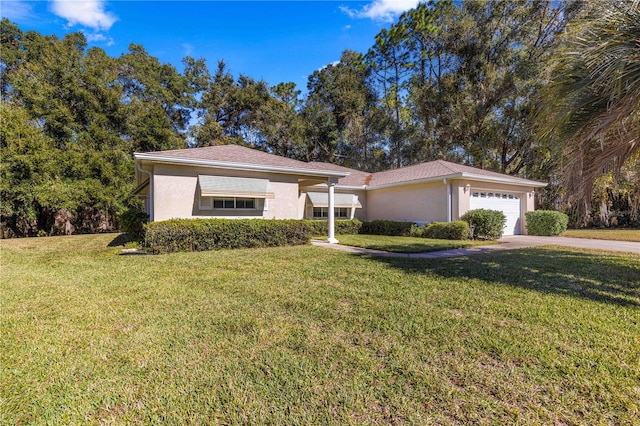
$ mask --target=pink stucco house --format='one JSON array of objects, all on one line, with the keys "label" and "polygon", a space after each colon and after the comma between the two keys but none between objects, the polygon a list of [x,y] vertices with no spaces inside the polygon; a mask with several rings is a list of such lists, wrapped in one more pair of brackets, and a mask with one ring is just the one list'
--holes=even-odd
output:
[{"label": "pink stucco house", "polygon": [[228,218],[325,219],[329,220],[329,241],[336,242],[332,225],[335,218],[356,218],[364,221],[382,219],[423,223],[457,220],[470,209],[485,208],[503,211],[508,219],[503,234],[509,235],[526,233],[525,213],[534,209],[534,190],[547,184],[439,160],[376,173],[364,172],[327,163],[303,162],[235,145],[224,145],[200,148],[140,153],[135,153],[137,187],[134,193],[145,199],[145,208],[152,222],[175,218],[223,217]]}]

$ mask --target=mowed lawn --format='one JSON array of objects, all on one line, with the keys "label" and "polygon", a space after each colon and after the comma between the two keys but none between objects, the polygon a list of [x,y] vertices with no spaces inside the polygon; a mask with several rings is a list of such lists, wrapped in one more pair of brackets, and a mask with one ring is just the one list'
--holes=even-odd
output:
[{"label": "mowed lawn", "polygon": [[635,241],[640,242],[640,229],[569,229],[562,234],[563,236],[577,238],[585,238],[609,240],[628,241]]},{"label": "mowed lawn", "polygon": [[308,246],[147,256],[119,256],[120,248],[106,246],[116,235],[1,240],[0,424],[13,424],[411,424],[635,424],[640,416],[640,256],[545,249],[531,249],[445,259],[373,258]]},{"label": "mowed lawn", "polygon": [[338,235],[339,243],[345,245],[399,253],[415,253],[430,252],[494,244],[496,243],[492,241],[450,240],[430,239],[419,237],[387,236],[377,235],[367,235],[358,234],[354,235]]}]

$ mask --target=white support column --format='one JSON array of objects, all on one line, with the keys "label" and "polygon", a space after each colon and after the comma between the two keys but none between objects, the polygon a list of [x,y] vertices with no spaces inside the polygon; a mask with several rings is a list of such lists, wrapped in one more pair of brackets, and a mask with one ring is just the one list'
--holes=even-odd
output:
[{"label": "white support column", "polygon": [[451,222],[452,220],[452,192],[451,183],[446,180],[448,179],[443,179],[444,183],[447,187],[447,222]]},{"label": "white support column", "polygon": [[358,196],[354,195],[352,197],[352,204],[350,212],[350,219],[352,220],[354,219],[356,207],[357,197]]},{"label": "white support column", "polygon": [[334,204],[335,206],[334,197],[334,189],[337,182],[335,179],[330,178],[328,181],[328,238],[327,242],[334,244],[339,242],[335,237],[335,219]]}]

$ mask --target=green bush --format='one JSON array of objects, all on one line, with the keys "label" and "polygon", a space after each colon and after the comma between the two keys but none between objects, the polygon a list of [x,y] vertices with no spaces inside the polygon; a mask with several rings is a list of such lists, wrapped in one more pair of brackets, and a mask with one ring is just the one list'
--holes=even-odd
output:
[{"label": "green bush", "polygon": [[500,211],[484,209],[474,209],[476,210],[471,210],[461,217],[461,220],[466,221],[469,225],[471,229],[471,238],[475,239],[494,240],[499,239],[502,235],[506,220],[506,216]]},{"label": "green bush", "polygon": [[142,241],[144,238],[144,227],[148,220],[148,216],[145,212],[135,208],[128,208],[119,215],[120,230],[128,234],[133,241]]},{"label": "green bush", "polygon": [[414,237],[423,237],[424,231],[426,227],[426,226],[421,225],[413,224],[412,225],[409,232],[409,236]]},{"label": "green bush", "polygon": [[562,233],[566,230],[569,219],[567,215],[558,211],[546,210],[529,211],[525,213],[528,234],[545,236],[558,235]]},{"label": "green bush", "polygon": [[[363,222],[356,219],[351,220],[337,220],[334,222],[336,234],[358,234]],[[310,228],[312,236],[328,236],[328,220],[303,220]]]},{"label": "green bush", "polygon": [[311,238],[312,230],[307,221],[297,220],[231,219],[173,219],[160,222],[154,222],[147,225],[145,234],[144,247],[151,253],[167,253],[179,251],[203,251],[207,250],[296,245],[308,244]]},{"label": "green bush", "polygon": [[426,238],[453,240],[465,240],[470,238],[470,228],[468,223],[464,221],[456,221],[452,222],[434,222],[429,224],[424,228],[422,236]]},{"label": "green bush", "polygon": [[359,232],[361,234],[395,236],[410,236],[412,227],[416,225],[411,222],[404,222],[385,220],[376,220],[370,221],[363,222]]}]

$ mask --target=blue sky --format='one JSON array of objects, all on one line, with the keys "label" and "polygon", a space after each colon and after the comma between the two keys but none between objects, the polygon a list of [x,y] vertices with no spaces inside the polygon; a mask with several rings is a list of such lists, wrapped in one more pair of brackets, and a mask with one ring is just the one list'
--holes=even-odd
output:
[{"label": "blue sky", "polygon": [[308,75],[317,69],[338,60],[342,51],[348,49],[364,53],[373,43],[374,37],[381,29],[389,26],[401,12],[415,6],[419,0],[319,1],[143,1],[57,0],[45,1],[1,0],[0,14],[18,24],[22,30],[35,30],[43,34],[54,34],[60,37],[69,32],[82,31],[87,37],[90,46],[102,47],[110,56],[118,56],[127,50],[130,43],[142,44],[150,54],[181,69],[181,59],[186,55],[205,58],[210,70],[214,70],[218,60],[223,59],[234,75],[244,74],[257,79],[264,79],[271,85],[291,81],[304,90]]}]

